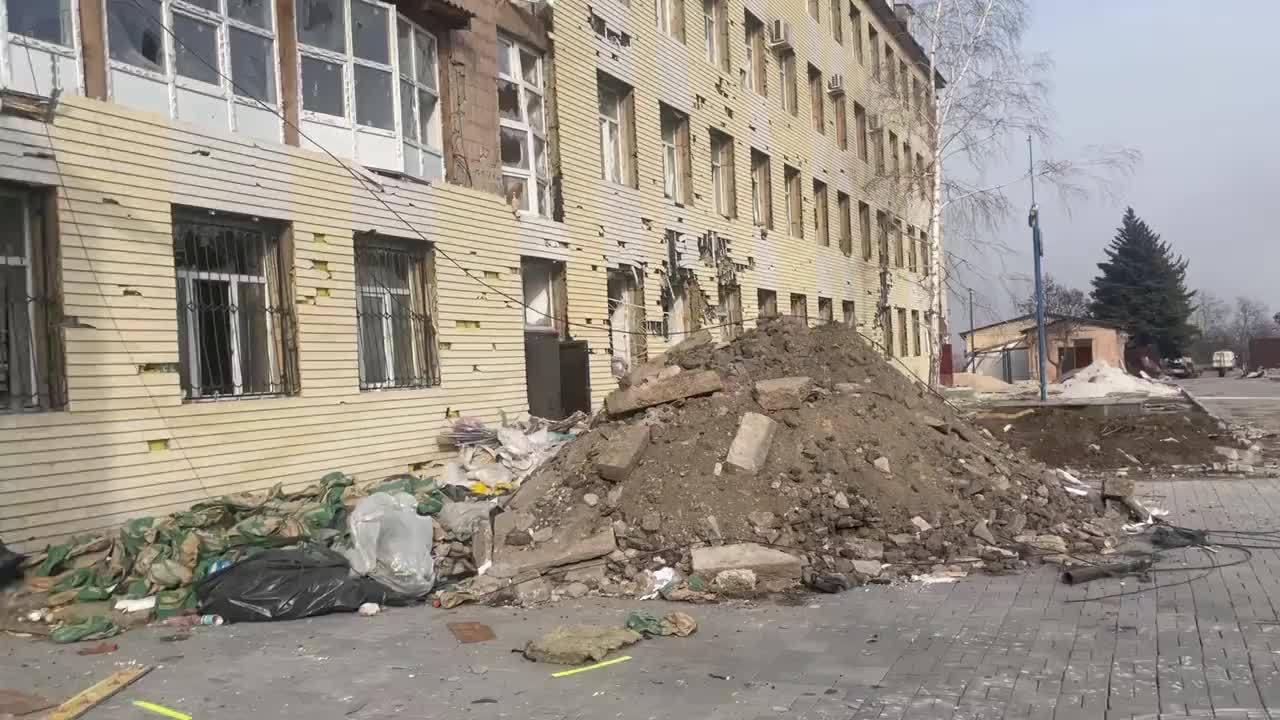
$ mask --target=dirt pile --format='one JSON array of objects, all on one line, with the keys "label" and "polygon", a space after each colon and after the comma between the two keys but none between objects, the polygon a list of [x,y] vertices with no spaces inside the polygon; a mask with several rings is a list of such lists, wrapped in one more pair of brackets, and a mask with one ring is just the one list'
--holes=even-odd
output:
[{"label": "dirt pile", "polygon": [[1214,448],[1236,444],[1229,432],[1221,428],[1214,418],[1187,405],[1183,413],[1151,413],[1143,412],[1111,417],[1098,416],[1081,409],[1050,407],[1024,410],[1017,413],[994,413],[978,415],[976,422],[1002,440],[1043,462],[1055,462],[1075,468],[1101,470],[1123,468],[1154,470],[1176,465],[1209,464],[1225,460]]},{"label": "dirt pile", "polygon": [[[609,396],[605,421],[578,439],[523,486],[507,510],[514,519],[495,524],[496,562],[518,565],[531,537],[567,543],[611,530],[616,545],[601,583],[608,591],[642,590],[647,571],[670,565],[687,575],[695,569],[694,547],[752,541],[782,549],[802,559],[811,573],[842,575],[857,583],[884,574],[922,573],[956,558],[984,558],[995,569],[1017,563],[1017,552],[1030,544],[1056,552],[1095,552],[1109,545],[1102,523],[1081,489],[1074,495],[1053,471],[1025,459],[958,416],[949,405],[895,369],[851,329],[834,324],[810,329],[788,320],[768,322],[723,347],[696,336],[663,357],[632,372],[630,387]],[[681,382],[700,395],[669,402]]]}]

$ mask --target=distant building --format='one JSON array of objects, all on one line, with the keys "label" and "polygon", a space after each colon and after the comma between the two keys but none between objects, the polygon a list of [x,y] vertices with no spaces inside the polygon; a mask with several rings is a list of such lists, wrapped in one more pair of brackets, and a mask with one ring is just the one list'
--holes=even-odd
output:
[{"label": "distant building", "polygon": [[[1009,382],[1038,379],[1038,360],[1035,316],[1026,314],[961,333],[966,349],[966,372],[994,377]],[[1048,314],[1046,318],[1047,382],[1057,382],[1062,375],[1100,360],[1117,367],[1124,368],[1124,350],[1127,338],[1118,326],[1105,321]]]}]

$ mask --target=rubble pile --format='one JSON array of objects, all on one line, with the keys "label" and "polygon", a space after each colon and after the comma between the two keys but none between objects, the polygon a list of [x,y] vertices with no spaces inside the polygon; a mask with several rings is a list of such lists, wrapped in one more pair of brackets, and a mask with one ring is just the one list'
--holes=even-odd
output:
[{"label": "rubble pile", "polygon": [[1016,567],[1024,558],[1100,552],[1110,547],[1114,518],[1102,519],[1103,501],[1059,474],[1018,454],[963,419],[942,400],[898,371],[851,329],[833,324],[810,329],[788,319],[768,322],[727,345],[717,346],[706,333],[696,334],[664,356],[637,368],[611,396],[593,426],[525,482],[493,524],[493,565],[469,592],[475,597],[503,593],[528,603],[556,595],[607,594],[642,595],[660,592],[668,598],[695,600],[758,589],[777,590],[820,579],[839,585],[927,573],[958,561],[998,570]]}]

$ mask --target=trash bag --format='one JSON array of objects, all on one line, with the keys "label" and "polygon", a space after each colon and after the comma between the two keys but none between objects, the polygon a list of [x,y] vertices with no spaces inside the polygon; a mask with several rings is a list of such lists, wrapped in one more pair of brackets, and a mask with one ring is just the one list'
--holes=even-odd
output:
[{"label": "trash bag", "polygon": [[21,566],[26,557],[9,549],[0,540],[0,588],[2,588],[11,581],[18,579],[21,574]]},{"label": "trash bag", "polygon": [[267,550],[207,577],[195,586],[199,613],[219,615],[229,622],[291,620],[334,612],[355,612],[364,602],[375,602],[384,605],[404,605],[411,600],[370,578],[352,576],[349,563],[337,552],[317,547]]},{"label": "trash bag", "polygon": [[344,553],[355,573],[372,577],[396,592],[417,597],[425,596],[434,585],[434,565],[431,555],[433,544],[433,518],[418,515],[418,500],[406,493],[379,492],[359,500],[347,520],[352,545]]}]

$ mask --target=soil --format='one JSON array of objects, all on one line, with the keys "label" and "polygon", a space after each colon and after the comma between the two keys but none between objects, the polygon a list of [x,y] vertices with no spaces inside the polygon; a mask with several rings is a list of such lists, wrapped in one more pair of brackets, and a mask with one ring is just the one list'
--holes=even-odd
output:
[{"label": "soil", "polygon": [[[537,485],[547,488],[532,507],[536,527],[577,526],[583,517],[598,516],[600,524],[612,522],[621,548],[646,552],[663,551],[666,562],[687,564],[689,545],[712,541],[769,543],[806,553],[819,570],[848,573],[853,556],[846,541],[857,538],[884,542],[887,561],[939,561],[960,555],[977,556],[985,551],[970,532],[977,520],[986,519],[997,537],[1033,531],[1068,533],[1067,542],[1080,551],[1101,547],[1101,539],[1072,530],[1095,515],[1086,499],[1065,492],[1052,472],[988,438],[932,392],[897,371],[853,330],[836,324],[809,328],[787,319],[766,322],[728,345],[707,344],[667,356],[668,365],[719,371],[725,385],[723,391],[654,408],[601,425],[581,437],[541,472]],[[593,469],[594,457],[624,425],[650,423],[653,440],[636,469],[620,484],[603,481]],[[757,475],[736,472],[722,464],[745,412],[765,413],[778,423],[767,462]],[[815,389],[799,409],[767,412],[753,398],[755,381],[794,376],[810,376]],[[891,543],[890,535],[913,533],[913,545]],[[921,533],[912,521],[917,515],[935,529]],[[588,492],[602,499],[592,508],[581,501]],[[881,457],[889,461],[889,474],[873,465]]]},{"label": "soil", "polygon": [[1231,446],[1235,444],[1228,432],[1222,429],[1214,418],[1188,404],[1184,413],[1143,413],[1113,417],[1096,417],[1080,409],[1066,408],[1040,408],[1022,417],[978,416],[977,423],[1013,447],[1024,450],[1035,460],[1094,470],[1113,469],[1138,465],[1149,468],[1210,463],[1223,460],[1214,451],[1215,446]]}]

